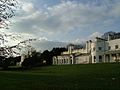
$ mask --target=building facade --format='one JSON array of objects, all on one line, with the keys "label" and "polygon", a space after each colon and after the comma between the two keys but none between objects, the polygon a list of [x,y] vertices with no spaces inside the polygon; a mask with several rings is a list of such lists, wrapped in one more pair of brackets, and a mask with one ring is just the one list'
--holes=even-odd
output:
[{"label": "building facade", "polygon": [[62,52],[60,56],[54,56],[53,59],[53,65],[58,65],[73,64],[81,64],[96,63],[112,62],[120,62],[120,33],[117,33],[113,35],[108,35],[108,39],[107,40],[105,39],[96,37],[95,41],[90,41],[92,40],[87,41],[86,44],[85,48],[76,48],[76,45],[71,44],[66,47],[68,47],[68,51],[64,52]]}]

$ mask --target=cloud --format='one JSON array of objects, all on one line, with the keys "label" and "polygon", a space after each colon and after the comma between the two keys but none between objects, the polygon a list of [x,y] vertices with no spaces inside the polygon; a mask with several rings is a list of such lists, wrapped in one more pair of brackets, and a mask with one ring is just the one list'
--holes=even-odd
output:
[{"label": "cloud", "polygon": [[88,37],[93,40],[94,39],[97,37],[101,37],[103,35],[99,32],[95,32],[93,33]]},{"label": "cloud", "polygon": [[[35,24],[37,28],[45,30],[52,32],[56,32],[62,30],[64,31],[76,29],[74,28],[78,27],[82,28],[83,27],[88,27],[88,25],[91,25],[95,23],[103,23],[101,22],[105,20],[104,19],[108,17],[107,10],[107,8],[101,5],[101,6],[92,5],[92,6],[89,4],[78,3],[70,1],[65,1],[67,2],[63,2],[57,5],[51,6],[52,7],[47,7],[46,10],[38,9],[35,8],[35,5],[29,2],[30,3],[24,3],[22,9],[24,12],[23,17],[20,17],[21,20],[19,21],[17,25],[18,27],[26,30],[26,27],[30,27],[28,31],[31,31],[35,28],[32,28]],[[120,5],[118,4],[116,4],[112,7],[114,8],[110,11],[109,12],[114,16],[120,16]]]},{"label": "cloud", "polygon": [[83,39],[82,37],[81,39],[79,38],[73,41],[69,42],[62,42],[54,41],[50,41],[45,37],[40,38],[38,41],[33,43],[33,45],[38,51],[41,50],[42,51],[47,50],[51,50],[55,47],[66,47],[69,43],[78,44],[85,44],[86,42],[86,41],[90,40],[94,40],[96,36],[97,37],[101,37],[102,34],[99,32],[95,32],[93,33],[89,36]]},{"label": "cloud", "polygon": [[[111,5],[104,5],[107,3],[109,3],[109,0],[107,0],[107,2],[101,1],[97,0],[98,1],[93,3],[89,3],[92,2],[88,0],[85,0],[89,2],[87,3],[82,3],[81,0],[78,2],[80,3],[76,2],[78,0],[64,0],[60,3],[53,5],[49,6],[45,6],[43,9],[40,5],[39,7],[39,0],[29,0],[31,1],[26,0],[22,0],[21,3],[23,4],[20,12],[16,17],[14,20],[13,27],[12,25],[11,31],[17,32],[20,33],[27,33],[32,34],[36,36],[49,38],[53,39],[60,38],[57,36],[65,36],[65,33],[68,33],[74,31],[84,31],[91,30],[95,31],[102,27],[103,30],[105,28],[101,26],[109,27],[114,26],[112,25],[116,23],[116,20],[119,20],[120,14],[120,2],[114,3],[109,4]],[[36,1],[38,3],[33,3]],[[102,2],[100,5],[99,2]],[[96,1],[95,0],[91,0],[94,1]],[[64,37],[67,38],[67,37],[68,36]],[[108,7],[109,6],[111,7]],[[96,30],[93,30],[94,29]]]},{"label": "cloud", "polygon": [[[61,41],[70,41],[74,43],[83,43],[90,39],[94,39],[97,36],[101,36],[101,33],[105,32],[107,28],[108,29],[115,30],[118,26],[120,22],[120,1],[118,0],[114,0],[116,2],[111,2],[112,0],[62,0],[62,2],[53,4],[54,2],[50,1],[51,0],[48,1],[49,3],[51,2],[52,4],[48,5],[47,3],[44,3],[43,8],[40,3],[40,1],[45,2],[43,1],[47,2],[47,1],[43,0],[19,0],[20,4],[22,5],[20,10],[17,11],[16,17],[12,18],[12,23],[11,30],[6,31],[6,33],[9,32],[15,32],[22,35],[22,39],[36,38],[40,41],[34,43],[34,46],[38,49],[43,50],[47,49],[51,50],[53,47],[64,46],[67,44]],[[114,27],[115,27],[115,29],[111,28]],[[53,0],[55,1],[57,0]]]},{"label": "cloud", "polygon": [[120,16],[120,2],[118,2],[118,3],[114,5],[110,13],[110,15],[112,15],[114,17],[119,18]]},{"label": "cloud", "polygon": [[32,3],[29,3],[27,4],[22,7],[23,11],[25,11],[27,13],[32,13],[36,10],[35,9]]},{"label": "cloud", "polygon": [[65,46],[69,44],[64,42],[51,41],[45,40],[43,39],[36,42],[34,42],[33,41],[32,46],[36,48],[37,51],[52,50],[54,47],[67,47]]},{"label": "cloud", "polygon": [[72,42],[75,43],[82,44],[89,40],[93,40],[94,41],[96,37],[101,37],[102,35],[103,34],[99,32],[95,32],[90,35],[83,38],[78,38]]}]

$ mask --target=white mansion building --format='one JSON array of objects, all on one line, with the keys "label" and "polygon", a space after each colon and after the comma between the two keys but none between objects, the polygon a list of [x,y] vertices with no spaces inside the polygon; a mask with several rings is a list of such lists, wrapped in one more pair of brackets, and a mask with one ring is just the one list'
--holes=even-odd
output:
[{"label": "white mansion building", "polygon": [[105,39],[96,37],[95,41],[90,41],[92,40],[87,41],[86,44],[85,48],[77,48],[75,47],[77,46],[72,44],[68,45],[68,51],[62,52],[60,56],[54,56],[53,59],[53,65],[57,65],[72,64],[80,64],[95,63],[113,62],[119,62],[120,60],[120,33],[117,33],[113,35],[108,35],[107,40]]}]

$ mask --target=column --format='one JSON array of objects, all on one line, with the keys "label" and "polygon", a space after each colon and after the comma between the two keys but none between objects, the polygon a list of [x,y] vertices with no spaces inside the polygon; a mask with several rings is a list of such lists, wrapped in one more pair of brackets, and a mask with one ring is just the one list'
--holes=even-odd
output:
[{"label": "column", "polygon": [[115,54],[117,55],[117,59],[119,59],[119,54]]},{"label": "column", "polygon": [[56,57],[56,63],[54,64],[58,65],[58,61]]},{"label": "column", "polygon": [[53,57],[53,61],[52,59],[53,62],[53,65],[55,65],[55,59]]},{"label": "column", "polygon": [[110,61],[108,62],[113,62],[112,54],[110,54],[110,60],[109,58]]},{"label": "column", "polygon": [[70,60],[71,60],[71,64],[74,64],[74,56],[72,54]]},{"label": "column", "polygon": [[119,54],[119,62],[120,60],[120,52]]},{"label": "column", "polygon": [[118,63],[119,61],[119,54],[116,54],[116,59]]},{"label": "column", "polygon": [[106,58],[105,57],[106,55],[104,53],[103,58],[103,62],[106,62]]},{"label": "column", "polygon": [[58,65],[60,65],[60,63],[61,59],[59,57],[58,61]]}]

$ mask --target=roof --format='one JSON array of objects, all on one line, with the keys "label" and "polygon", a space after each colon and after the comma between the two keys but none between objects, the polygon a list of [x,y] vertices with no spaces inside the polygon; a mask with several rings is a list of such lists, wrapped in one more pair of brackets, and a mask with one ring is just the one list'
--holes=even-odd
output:
[{"label": "roof", "polygon": [[115,54],[120,53],[120,50],[115,50],[111,51],[106,51],[105,54]]}]

